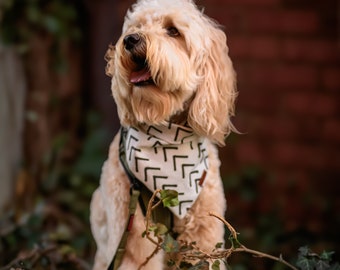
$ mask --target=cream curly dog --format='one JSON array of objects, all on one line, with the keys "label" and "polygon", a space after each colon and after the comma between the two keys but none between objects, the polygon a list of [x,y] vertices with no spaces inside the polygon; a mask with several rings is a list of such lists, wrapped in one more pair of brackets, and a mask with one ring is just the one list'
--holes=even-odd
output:
[{"label": "cream curly dog", "polygon": [[[117,253],[124,231],[129,230],[124,256],[118,265],[120,270],[136,270],[154,250],[155,246],[150,240],[142,237],[145,227],[145,206],[140,198],[132,224],[130,216],[131,187],[139,189],[142,194],[147,189],[151,193],[156,189],[173,189],[178,192],[179,205],[170,208],[172,230],[176,235],[178,240],[189,242],[195,241],[202,251],[210,252],[218,242],[224,242],[224,224],[207,214],[211,211],[223,216],[226,209],[226,203],[219,171],[220,162],[216,145],[224,145],[224,139],[234,129],[230,119],[233,114],[236,95],[235,82],[235,74],[228,53],[225,34],[216,23],[203,14],[191,0],[139,0],[127,13],[123,27],[122,35],[115,46],[110,46],[106,56],[108,61],[107,72],[112,78],[112,92],[117,106],[122,129],[110,145],[109,156],[102,169],[100,186],[93,195],[91,206],[91,221],[92,231],[97,244],[94,269],[99,270],[107,269]],[[151,270],[172,269],[166,263],[166,254],[161,250],[142,268]]]}]

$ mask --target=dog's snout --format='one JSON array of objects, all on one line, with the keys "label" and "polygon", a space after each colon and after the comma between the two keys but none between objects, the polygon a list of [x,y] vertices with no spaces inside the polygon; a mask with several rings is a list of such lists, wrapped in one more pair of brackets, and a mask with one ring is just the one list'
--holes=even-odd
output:
[{"label": "dog's snout", "polygon": [[139,34],[131,34],[124,37],[124,45],[127,50],[131,50],[132,49],[137,45],[140,43],[141,39],[141,38]]}]

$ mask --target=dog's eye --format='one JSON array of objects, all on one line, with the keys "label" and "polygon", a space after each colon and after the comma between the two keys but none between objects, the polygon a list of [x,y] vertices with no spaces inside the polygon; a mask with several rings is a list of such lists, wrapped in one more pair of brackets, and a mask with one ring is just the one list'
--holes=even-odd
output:
[{"label": "dog's eye", "polygon": [[167,30],[167,34],[172,37],[176,37],[180,35],[180,34],[177,28],[172,26],[170,27],[168,27]]}]

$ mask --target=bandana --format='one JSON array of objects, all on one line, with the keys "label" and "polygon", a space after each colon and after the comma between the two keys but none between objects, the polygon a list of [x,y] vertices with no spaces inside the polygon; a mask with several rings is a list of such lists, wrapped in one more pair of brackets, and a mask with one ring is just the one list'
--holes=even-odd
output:
[{"label": "bandana", "polygon": [[206,140],[202,137],[196,135],[190,127],[186,125],[183,126],[170,123],[166,126],[144,126],[138,129],[133,127],[123,130],[122,134],[123,138],[126,158],[126,162],[132,174],[152,192],[158,189],[172,189],[178,192],[179,205],[174,207],[170,207],[171,212],[180,218],[184,217],[197,198],[201,190],[208,167],[208,158],[206,144]]}]

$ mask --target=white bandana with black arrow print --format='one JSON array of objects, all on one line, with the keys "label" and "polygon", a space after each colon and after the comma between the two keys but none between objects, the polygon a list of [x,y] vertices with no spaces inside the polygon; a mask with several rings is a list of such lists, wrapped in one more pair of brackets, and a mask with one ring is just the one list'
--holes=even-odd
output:
[{"label": "white bandana with black arrow print", "polygon": [[178,192],[179,205],[174,207],[170,207],[171,211],[180,218],[184,217],[197,198],[201,190],[209,165],[205,139],[195,134],[189,126],[168,123],[168,125],[160,126],[144,126],[138,129],[131,127],[123,131],[122,136],[125,136],[125,144],[126,162],[134,176],[152,192],[158,189],[172,189]]}]

